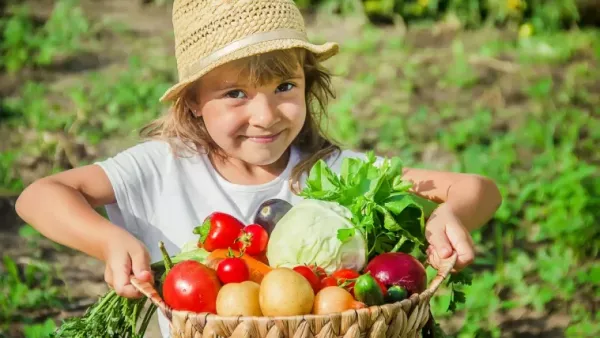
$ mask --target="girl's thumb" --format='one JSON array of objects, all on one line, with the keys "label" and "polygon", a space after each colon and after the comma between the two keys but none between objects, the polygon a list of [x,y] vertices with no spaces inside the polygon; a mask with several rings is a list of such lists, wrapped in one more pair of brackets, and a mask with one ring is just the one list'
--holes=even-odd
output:
[{"label": "girl's thumb", "polygon": [[142,251],[131,255],[132,268],[132,272],[137,279],[141,281],[152,282],[152,276],[150,266],[150,261],[149,254],[144,250],[140,250]]}]

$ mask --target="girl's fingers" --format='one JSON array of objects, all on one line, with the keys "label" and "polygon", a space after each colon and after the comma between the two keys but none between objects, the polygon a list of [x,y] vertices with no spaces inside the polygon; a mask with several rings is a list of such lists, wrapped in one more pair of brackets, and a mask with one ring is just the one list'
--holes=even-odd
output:
[{"label": "girl's fingers", "polygon": [[474,254],[473,243],[469,233],[461,226],[457,224],[447,230],[447,235],[454,248],[458,255],[456,264],[455,265],[455,269],[458,271],[472,263],[474,259]]},{"label": "girl's fingers", "polygon": [[440,258],[446,258],[451,256],[452,252],[452,248],[451,243],[447,235],[445,230],[446,226],[443,225],[441,226],[437,224],[433,224],[426,228],[426,236],[429,244],[436,251]]},{"label": "girl's fingers", "polygon": [[110,267],[110,265],[106,264],[105,268],[104,277],[105,282],[112,288],[113,288],[113,282],[112,271]]},{"label": "girl's fingers", "polygon": [[438,270],[441,265],[442,257],[441,259],[436,249],[431,246],[430,245],[427,249],[428,262],[434,269]]},{"label": "girl's fingers", "polygon": [[131,260],[127,254],[124,259],[110,263],[113,275],[113,287],[116,293],[120,296],[128,298],[138,298],[142,296],[142,295],[134,286],[130,284],[130,276],[132,272],[131,267]]},{"label": "girl's fingers", "polygon": [[152,282],[152,275],[150,272],[150,259],[149,255],[146,250],[139,250],[131,255],[132,269],[133,274],[141,281]]}]

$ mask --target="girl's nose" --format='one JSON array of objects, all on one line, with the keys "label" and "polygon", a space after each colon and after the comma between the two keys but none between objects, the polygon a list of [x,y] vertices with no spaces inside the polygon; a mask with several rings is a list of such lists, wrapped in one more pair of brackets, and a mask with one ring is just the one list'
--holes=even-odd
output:
[{"label": "girl's nose", "polygon": [[268,96],[263,94],[259,94],[253,98],[251,103],[248,107],[250,117],[249,124],[266,129],[270,127],[279,122],[281,118],[280,114],[278,110],[270,100]]}]

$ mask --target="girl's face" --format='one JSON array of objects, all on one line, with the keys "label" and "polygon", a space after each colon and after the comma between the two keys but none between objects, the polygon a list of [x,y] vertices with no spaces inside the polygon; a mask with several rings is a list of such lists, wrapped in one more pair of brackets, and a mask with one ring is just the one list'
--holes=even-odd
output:
[{"label": "girl's face", "polygon": [[258,166],[269,166],[279,160],[299,133],[305,121],[306,116],[305,81],[303,69],[299,64],[296,73],[290,78],[280,79],[256,86],[253,86],[240,75],[239,66],[234,62],[217,68],[203,77],[196,93],[197,106],[192,107],[198,116],[202,116],[207,130],[213,140],[225,153],[228,157],[240,160],[248,164]]}]

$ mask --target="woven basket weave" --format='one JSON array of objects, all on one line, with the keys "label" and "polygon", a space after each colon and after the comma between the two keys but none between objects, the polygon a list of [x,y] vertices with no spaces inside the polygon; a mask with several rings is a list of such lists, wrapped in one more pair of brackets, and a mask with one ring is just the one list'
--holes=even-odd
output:
[{"label": "woven basket weave", "polygon": [[[432,323],[429,301],[440,285],[448,276],[455,264],[457,257],[455,252],[451,257],[445,260],[440,267],[436,276],[425,291],[419,294],[414,294],[401,302],[325,315],[311,315],[280,317],[226,317],[204,313],[200,314],[184,311],[176,311],[170,308],[162,299],[152,284],[140,282],[133,277],[131,283],[153,302],[162,312],[170,322],[172,338],[205,338],[209,337],[230,338],[305,338],[313,337],[324,338],[344,337],[349,338],[370,337],[375,338],[384,337],[388,338],[397,337],[420,337],[423,329]],[[434,333],[429,332],[429,337]]]}]

